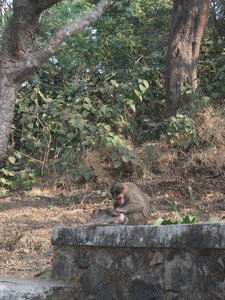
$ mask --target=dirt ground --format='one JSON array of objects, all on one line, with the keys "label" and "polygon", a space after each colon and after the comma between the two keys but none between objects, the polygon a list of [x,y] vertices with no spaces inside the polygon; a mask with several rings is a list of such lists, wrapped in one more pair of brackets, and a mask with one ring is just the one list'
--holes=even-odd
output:
[{"label": "dirt ground", "polygon": [[[1,223],[0,234],[0,276],[39,277],[48,277],[50,272],[52,256],[51,237],[51,231],[54,226],[78,226],[87,222],[90,218],[93,209],[98,208],[104,208],[110,205],[110,196],[107,191],[95,190],[91,191],[86,187],[82,189],[56,190],[33,188],[30,192],[11,193],[4,198],[0,199],[0,219]],[[193,177],[186,178],[154,176],[151,179],[147,179],[139,185],[149,196],[150,202],[151,212],[148,223],[153,224],[156,219],[160,217],[164,219],[174,219],[175,213],[169,201],[173,202],[178,208],[179,213],[182,217],[186,213],[197,216],[199,222],[206,222],[211,217],[220,217],[225,216],[225,174],[217,176],[196,175]]]}]

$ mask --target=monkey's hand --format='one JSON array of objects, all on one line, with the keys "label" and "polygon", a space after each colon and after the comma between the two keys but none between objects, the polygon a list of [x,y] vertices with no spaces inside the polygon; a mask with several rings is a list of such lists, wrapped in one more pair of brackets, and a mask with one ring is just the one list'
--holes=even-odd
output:
[{"label": "monkey's hand", "polygon": [[119,216],[120,213],[124,213],[124,212],[123,208],[117,208],[116,207],[115,212],[117,212]]},{"label": "monkey's hand", "polygon": [[121,214],[112,208],[107,208],[106,211],[109,215],[114,216],[118,216]]}]

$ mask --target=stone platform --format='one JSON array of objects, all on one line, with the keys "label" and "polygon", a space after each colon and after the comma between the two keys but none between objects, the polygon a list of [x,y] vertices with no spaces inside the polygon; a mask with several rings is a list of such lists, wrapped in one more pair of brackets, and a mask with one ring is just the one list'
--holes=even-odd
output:
[{"label": "stone platform", "polygon": [[219,223],[208,223],[204,224],[158,226],[149,225],[143,226],[127,226],[79,227],[73,228],[57,227],[53,229],[52,240],[54,247],[54,253],[52,273],[52,278],[56,280],[63,280],[73,285],[76,290],[72,299],[87,299],[108,300],[119,299],[134,300],[165,299],[202,299],[224,299],[225,291],[225,224]]}]

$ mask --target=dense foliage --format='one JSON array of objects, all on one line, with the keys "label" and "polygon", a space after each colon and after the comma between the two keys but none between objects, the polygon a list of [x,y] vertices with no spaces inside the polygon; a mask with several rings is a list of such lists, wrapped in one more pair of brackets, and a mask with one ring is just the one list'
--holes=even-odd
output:
[{"label": "dense foliage", "polygon": [[[163,116],[165,103],[164,84],[165,57],[171,13],[171,1],[125,0],[127,1],[117,1],[97,23],[63,45],[60,51],[34,76],[28,81],[24,83],[17,102],[14,123],[11,133],[11,142],[8,155],[2,163],[0,173],[1,195],[5,194],[9,189],[28,188],[39,181],[57,182],[58,175],[68,180],[87,181],[98,176],[97,169],[91,163],[85,164],[83,158],[87,150],[94,149],[101,155],[102,163],[106,163],[109,172],[113,170],[119,177],[129,171],[138,172],[137,165],[141,167],[141,175],[147,171],[154,171],[154,162],[164,154],[160,146],[163,140],[171,147],[187,153],[193,149],[205,147],[209,150],[213,145],[206,141],[201,144],[196,116],[200,114],[213,114],[213,110],[224,106],[225,92],[225,64],[224,37],[220,32],[223,25],[224,5],[223,1],[214,1],[209,24],[202,47],[199,65],[199,88],[194,95],[191,90],[182,91],[192,96],[192,103],[176,115],[165,120]],[[53,28],[67,22],[91,7],[95,1],[72,1],[66,0],[55,6],[42,16],[37,39],[37,48],[53,34]],[[223,112],[220,116],[221,127],[225,125]],[[225,167],[225,163],[220,166]]]}]

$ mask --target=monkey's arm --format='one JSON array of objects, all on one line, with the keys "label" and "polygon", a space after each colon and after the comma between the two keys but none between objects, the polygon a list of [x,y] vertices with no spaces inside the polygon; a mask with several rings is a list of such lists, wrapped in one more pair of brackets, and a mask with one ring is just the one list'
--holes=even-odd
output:
[{"label": "monkey's arm", "polygon": [[127,214],[126,213],[142,212],[145,208],[143,204],[139,203],[131,203],[129,204],[128,204],[123,207],[119,207],[115,209],[118,212]]},{"label": "monkey's arm", "polygon": [[120,213],[115,210],[115,208],[107,208],[106,211],[110,216],[118,216]]}]

